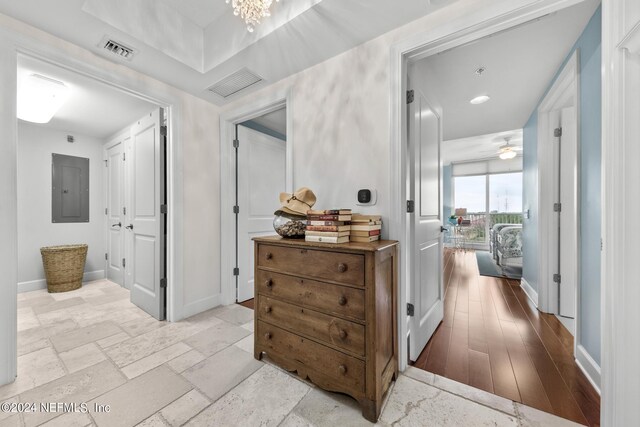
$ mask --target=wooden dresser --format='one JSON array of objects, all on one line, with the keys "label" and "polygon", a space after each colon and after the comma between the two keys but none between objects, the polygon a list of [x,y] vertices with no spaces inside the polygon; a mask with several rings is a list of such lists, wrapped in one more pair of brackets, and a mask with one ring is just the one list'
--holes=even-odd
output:
[{"label": "wooden dresser", "polygon": [[364,418],[374,422],[379,418],[384,395],[397,374],[397,241],[381,241],[368,243],[324,244],[274,237],[255,238],[255,357],[260,360],[264,353],[274,363],[311,381],[326,390],[348,394],[360,402]]}]

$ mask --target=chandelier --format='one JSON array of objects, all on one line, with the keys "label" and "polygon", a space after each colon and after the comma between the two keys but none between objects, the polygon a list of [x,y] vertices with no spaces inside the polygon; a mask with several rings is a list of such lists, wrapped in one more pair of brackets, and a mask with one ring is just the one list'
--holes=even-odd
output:
[{"label": "chandelier", "polygon": [[[239,16],[244,20],[247,26],[247,29],[250,33],[254,31],[256,25],[259,24],[262,18],[270,16],[269,8],[270,8],[274,0],[226,0],[227,4],[231,3],[234,11],[234,15]],[[274,1],[279,2],[279,0]]]}]

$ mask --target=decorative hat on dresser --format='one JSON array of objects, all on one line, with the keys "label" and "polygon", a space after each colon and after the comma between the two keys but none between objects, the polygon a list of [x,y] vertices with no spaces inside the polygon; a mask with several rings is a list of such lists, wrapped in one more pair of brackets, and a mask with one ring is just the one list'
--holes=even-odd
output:
[{"label": "decorative hat on dresser", "polygon": [[308,210],[310,210],[316,202],[316,197],[312,190],[306,187],[302,187],[292,194],[290,193],[280,193],[280,197],[281,209],[275,212],[276,216],[282,212],[292,215],[301,216],[306,216]]}]

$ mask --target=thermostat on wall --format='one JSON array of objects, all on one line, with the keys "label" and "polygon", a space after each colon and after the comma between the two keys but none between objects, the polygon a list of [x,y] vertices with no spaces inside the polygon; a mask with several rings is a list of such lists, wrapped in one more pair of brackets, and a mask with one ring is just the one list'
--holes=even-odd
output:
[{"label": "thermostat on wall", "polygon": [[357,205],[364,206],[368,206],[375,205],[377,201],[377,194],[376,190],[364,189],[360,189],[357,194]]}]

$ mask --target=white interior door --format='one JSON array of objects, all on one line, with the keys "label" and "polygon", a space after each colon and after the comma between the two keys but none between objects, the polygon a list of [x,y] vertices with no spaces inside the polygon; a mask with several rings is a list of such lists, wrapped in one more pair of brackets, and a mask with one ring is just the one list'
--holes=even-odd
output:
[{"label": "white interior door", "polygon": [[124,256],[124,217],[123,213],[124,201],[124,163],[123,156],[125,143],[124,139],[118,139],[108,144],[105,148],[106,153],[105,157],[106,165],[106,243],[107,247],[106,252],[107,256],[106,262],[107,266],[106,271],[106,278],[109,280],[122,286],[124,285],[124,273],[122,263]]},{"label": "white interior door", "polygon": [[274,212],[280,207],[279,200],[279,193],[286,191],[286,142],[243,126],[238,126],[238,200],[239,204],[238,227],[238,261],[239,269],[237,295],[237,301],[241,302],[254,298],[254,260],[253,237],[276,234],[273,227]]},{"label": "white interior door", "polygon": [[161,133],[162,110],[158,109],[147,115],[132,126],[130,142],[126,160],[128,171],[127,186],[129,190],[127,208],[127,223],[126,230],[128,245],[126,272],[127,281],[130,285],[132,302],[154,317],[161,320],[165,318],[165,307],[166,289],[164,285],[165,241],[164,229],[165,217],[161,210],[165,200],[164,185],[164,137]]},{"label": "white interior door", "polygon": [[415,90],[414,100],[409,106],[408,123],[408,187],[410,200],[414,200],[414,212],[409,214],[408,250],[410,259],[409,288],[409,301],[414,307],[414,315],[410,319],[409,327],[410,335],[410,359],[415,362],[443,318],[443,292],[442,265],[443,256],[442,243],[440,142],[441,138],[440,119],[423,94]]},{"label": "white interior door", "polygon": [[575,107],[561,109],[559,116],[562,133],[560,138],[559,157],[559,175],[560,179],[559,192],[559,200],[561,204],[561,210],[559,216],[559,235],[560,239],[559,250],[559,264],[558,269],[561,279],[559,287],[559,314],[564,317],[575,318],[576,314],[577,293],[578,241],[577,231],[579,222],[578,213],[578,185],[577,130]]}]

